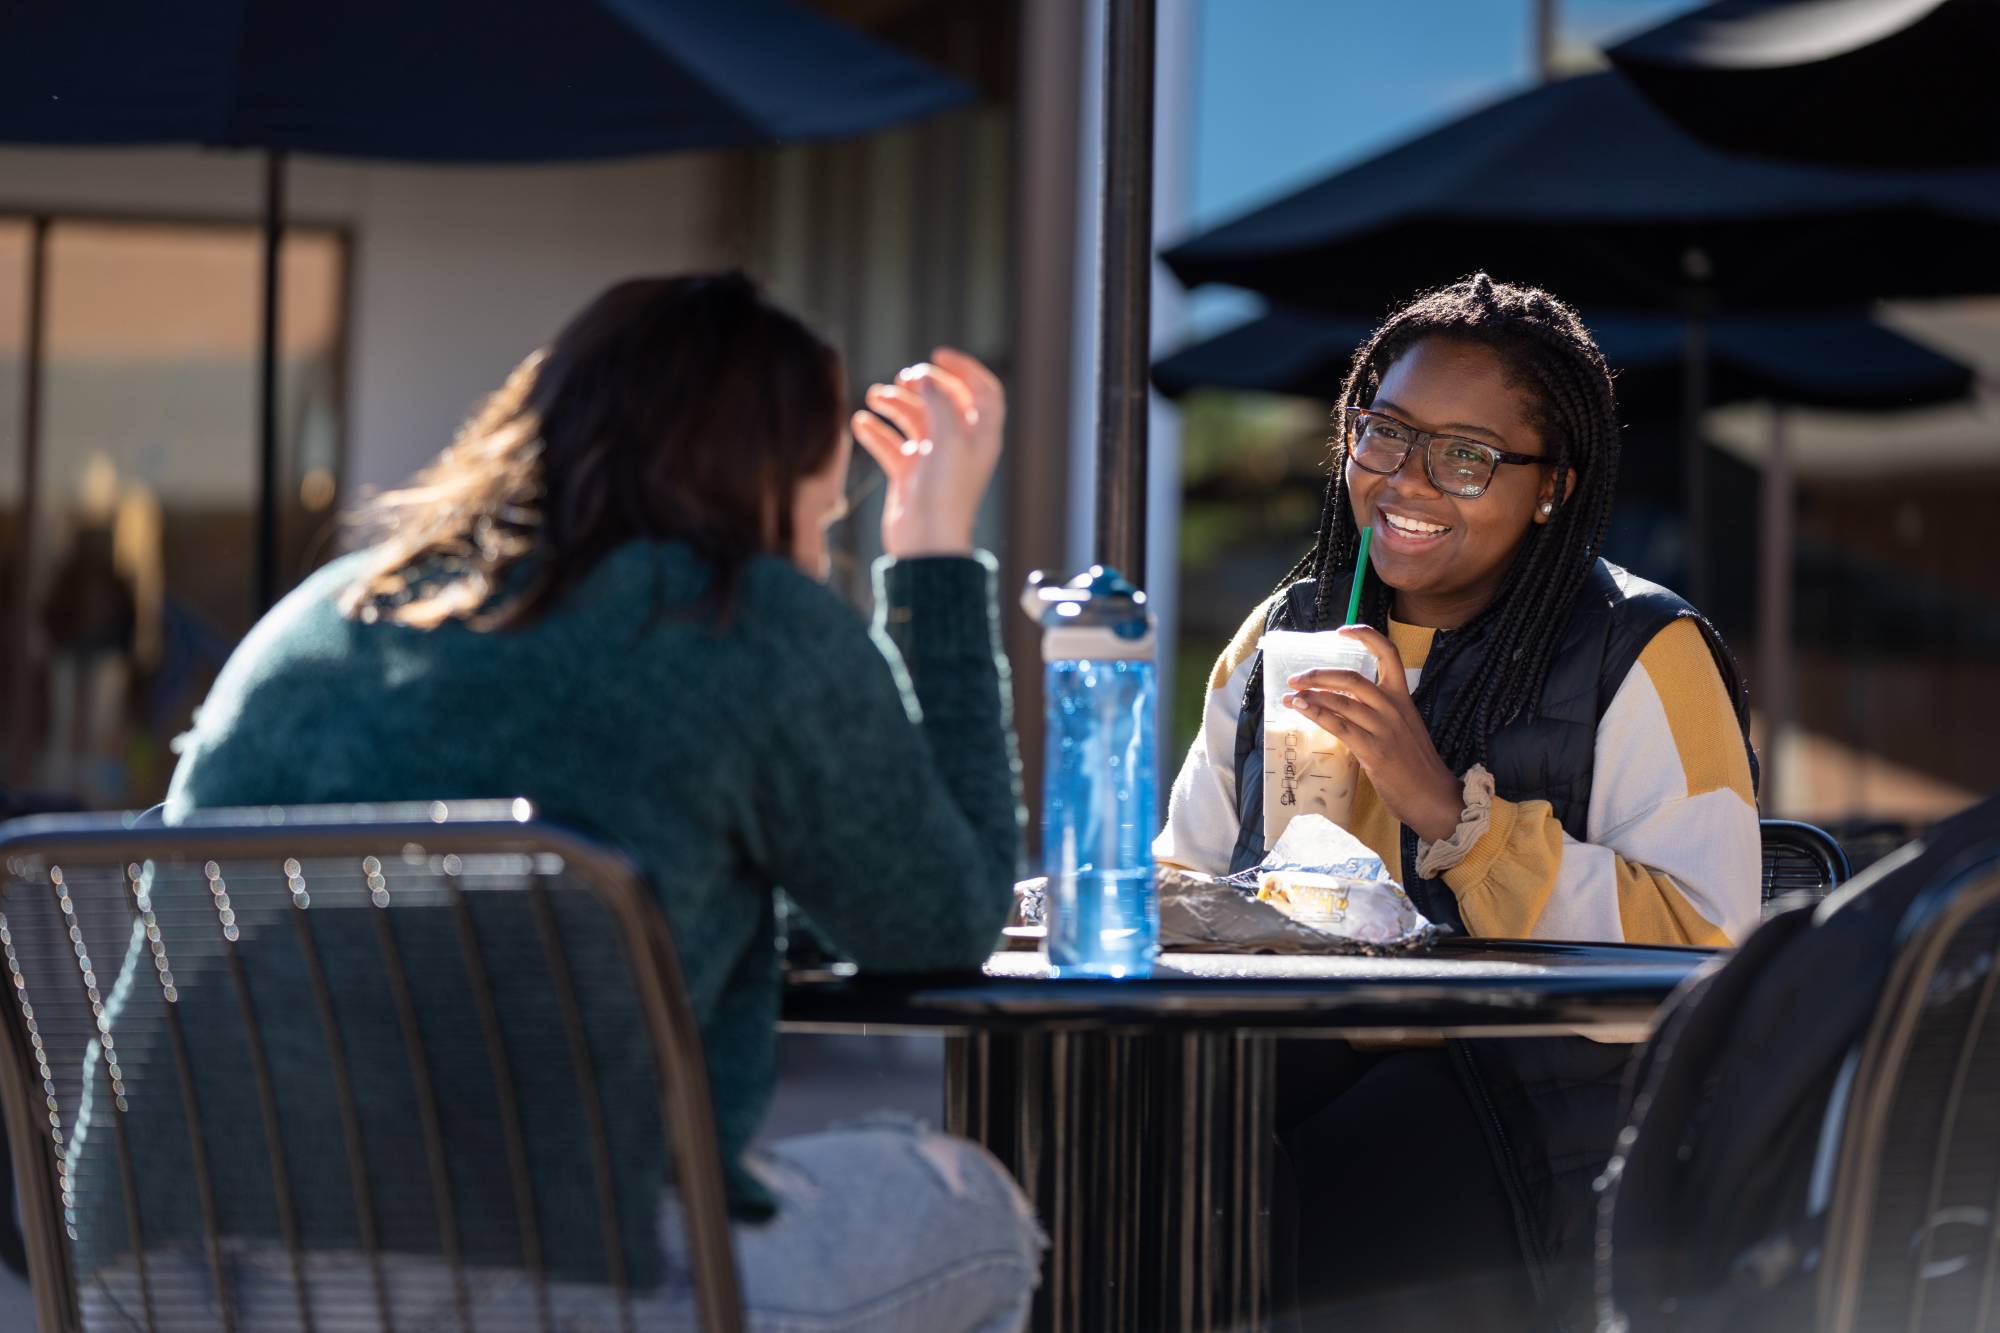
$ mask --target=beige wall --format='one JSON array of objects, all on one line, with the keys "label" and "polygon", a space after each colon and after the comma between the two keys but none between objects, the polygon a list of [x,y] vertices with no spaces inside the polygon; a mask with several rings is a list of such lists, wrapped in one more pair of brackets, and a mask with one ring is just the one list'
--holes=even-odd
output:
[{"label": "beige wall", "polygon": [[[394,483],[440,448],[471,405],[594,291],[623,275],[710,265],[740,258],[744,243],[730,198],[740,159],[704,154],[558,167],[483,169],[297,161],[290,172],[289,215],[344,228],[352,240],[348,339],[346,484],[352,489]],[[0,213],[36,212],[256,220],[261,196],[261,162],[252,156],[175,150],[30,150],[0,149]]]}]

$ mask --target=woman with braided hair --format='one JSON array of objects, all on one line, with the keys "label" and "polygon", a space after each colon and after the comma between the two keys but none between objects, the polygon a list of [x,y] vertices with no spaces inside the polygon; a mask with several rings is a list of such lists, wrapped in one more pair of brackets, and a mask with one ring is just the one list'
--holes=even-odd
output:
[{"label": "woman with braided hair", "polygon": [[[1244,870],[1264,856],[1260,634],[1269,629],[1334,630],[1356,578],[1363,580],[1358,625],[1342,627],[1378,658],[1380,685],[1354,672],[1310,671],[1289,679],[1285,703],[1347,744],[1362,767],[1348,828],[1379,854],[1430,920],[1475,936],[1726,946],[1759,919],[1759,844],[1745,695],[1731,656],[1711,626],[1685,601],[1602,560],[1620,447],[1612,374],[1574,309],[1548,293],[1479,275],[1421,296],[1391,316],[1357,352],[1335,413],[1331,472],[1313,548],[1237,635],[1213,672],[1204,726],[1176,782],[1156,855],[1164,863],[1213,874]],[[1309,1327],[1435,1327],[1459,1312],[1482,1328],[1582,1325],[1595,1220],[1590,1185],[1612,1150],[1625,1049],[1572,1039],[1357,1051],[1332,1043],[1304,1043],[1281,1058],[1280,1119],[1297,1199],[1298,1298]],[[1356,569],[1361,527],[1374,527],[1367,569]]]}]

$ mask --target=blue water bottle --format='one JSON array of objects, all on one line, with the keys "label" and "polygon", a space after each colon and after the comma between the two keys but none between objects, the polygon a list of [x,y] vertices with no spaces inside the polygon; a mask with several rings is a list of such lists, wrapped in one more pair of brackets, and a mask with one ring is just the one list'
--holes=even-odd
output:
[{"label": "blue water bottle", "polygon": [[1056,976],[1149,977],[1160,934],[1151,853],[1156,808],[1154,623],[1144,595],[1114,570],[1095,567],[1062,586],[1033,573],[1023,593],[1023,607],[1043,626],[1046,720],[1043,838],[1046,890],[1046,956]]}]

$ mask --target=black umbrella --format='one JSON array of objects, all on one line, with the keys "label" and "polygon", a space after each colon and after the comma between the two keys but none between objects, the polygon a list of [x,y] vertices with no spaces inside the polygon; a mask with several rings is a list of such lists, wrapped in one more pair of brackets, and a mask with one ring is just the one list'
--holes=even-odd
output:
[{"label": "black umbrella", "polygon": [[0,142],[84,145],[179,143],[268,150],[261,399],[258,600],[265,607],[276,596],[276,402],[277,250],[283,207],[282,154],[289,152],[420,161],[513,162],[565,160],[841,137],[908,120],[970,99],[970,88],[893,49],[789,0],[732,0],[728,5],[656,0],[189,0],[183,3],[119,5],[115,16],[84,2],[11,5],[0,16]]},{"label": "black umbrella", "polygon": [[[1853,410],[1891,410],[1956,402],[1971,394],[1976,370],[1857,313],[1834,315],[1719,316],[1711,325],[1711,405],[1763,400],[1790,405]],[[1257,390],[1334,400],[1356,349],[1372,330],[1368,321],[1280,309],[1177,351],[1155,364],[1152,379],[1161,392],[1176,397],[1201,387]],[[1678,320],[1664,315],[1615,314],[1587,320],[1618,377],[1619,408],[1627,420],[1672,421],[1679,413],[1684,332]]]},{"label": "black umbrella", "polygon": [[0,138],[16,142],[123,144],[177,142],[411,161],[512,162],[574,159],[845,136],[923,115],[965,99],[967,88],[900,52],[789,0],[732,0],[727,4],[650,0],[200,0],[182,3],[118,5],[114,18],[97,4],[13,4],[0,22]]},{"label": "black umbrella", "polygon": [[1505,99],[1168,249],[1165,260],[1185,284],[1220,282],[1255,289],[1289,305],[1374,316],[1395,300],[1483,267],[1498,277],[1541,284],[1584,306],[1606,309],[1681,309],[1692,287],[1731,307],[1748,310],[1848,307],[1867,299],[2000,292],[2000,171],[1871,173],[1759,162],[1716,152],[1679,129],[1614,72],[1602,72],[1552,83]]},{"label": "black umbrella", "polygon": [[2000,86],[1992,65],[2000,49],[2000,5],[1990,0],[1722,0],[1624,41],[1607,52],[1614,64],[1674,120],[1703,140],[1725,150],[1809,162],[1899,168],[2000,165]]}]

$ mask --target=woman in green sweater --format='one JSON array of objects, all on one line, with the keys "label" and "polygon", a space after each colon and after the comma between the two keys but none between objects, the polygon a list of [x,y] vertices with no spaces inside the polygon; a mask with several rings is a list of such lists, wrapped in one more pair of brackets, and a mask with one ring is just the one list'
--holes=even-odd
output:
[{"label": "woman in green sweater", "polygon": [[[838,949],[873,971],[977,968],[993,945],[1011,903],[1020,809],[990,557],[972,550],[973,519],[1000,452],[1004,392],[984,365],[948,348],[871,391],[851,430],[888,476],[873,630],[826,587],[828,526],[841,517],[851,445],[837,353],[737,274],[628,281],[607,291],[518,369],[423,475],[371,507],[374,544],[321,570],[256,625],[224,669],[183,746],[167,817],[205,806],[526,796],[549,815],[620,843],[647,873],[676,936],[704,1037],[737,1216],[737,1253],[753,1327],[1001,1331],[1022,1323],[1038,1266],[1039,1232],[1015,1184],[976,1146],[902,1125],[832,1131],[746,1152],[773,1085],[779,985],[771,902],[782,886]],[[663,1277],[656,1295],[663,1322],[680,1296]]]}]

